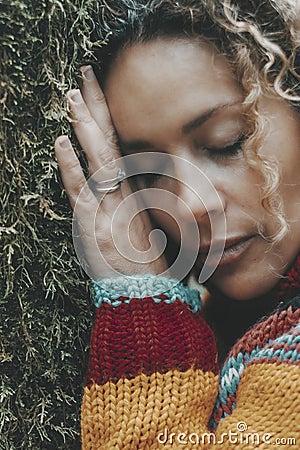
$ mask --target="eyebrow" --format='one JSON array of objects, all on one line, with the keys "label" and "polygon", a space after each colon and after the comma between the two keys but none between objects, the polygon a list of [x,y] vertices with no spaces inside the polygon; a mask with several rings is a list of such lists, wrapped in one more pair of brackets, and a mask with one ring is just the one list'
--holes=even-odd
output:
[{"label": "eyebrow", "polygon": [[[182,133],[187,134],[204,124],[208,120],[216,113],[222,109],[227,107],[234,106],[240,102],[233,102],[231,103],[227,103],[218,105],[214,107],[203,113],[191,121],[186,124],[182,127]],[[148,149],[153,149],[156,147],[150,143],[146,141],[130,141],[126,142],[120,141],[120,145],[123,150],[127,150],[136,151]]]},{"label": "eyebrow", "polygon": [[183,134],[187,134],[193,130],[199,127],[208,120],[216,113],[220,111],[221,109],[232,106],[236,105],[238,102],[234,102],[232,103],[220,104],[203,113],[199,116],[188,123],[182,127]]}]

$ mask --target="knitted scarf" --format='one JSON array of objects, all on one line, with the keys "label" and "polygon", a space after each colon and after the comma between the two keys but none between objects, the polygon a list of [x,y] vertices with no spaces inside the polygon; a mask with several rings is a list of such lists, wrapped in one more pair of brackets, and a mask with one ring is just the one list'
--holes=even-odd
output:
[{"label": "knitted scarf", "polygon": [[275,296],[277,300],[281,301],[285,301],[297,295],[300,291],[300,255],[298,255],[294,264],[286,276],[286,277],[281,280],[276,290],[277,291]]}]

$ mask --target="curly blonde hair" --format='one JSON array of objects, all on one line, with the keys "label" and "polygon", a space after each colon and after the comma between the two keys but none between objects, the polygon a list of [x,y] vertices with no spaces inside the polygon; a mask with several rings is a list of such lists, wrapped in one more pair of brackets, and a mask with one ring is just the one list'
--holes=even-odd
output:
[{"label": "curly blonde hair", "polygon": [[261,148],[267,126],[258,111],[258,102],[262,93],[274,94],[289,102],[292,108],[300,112],[300,32],[299,19],[300,11],[299,0],[212,0],[102,0],[97,7],[96,31],[103,45],[96,52],[99,68],[95,67],[99,80],[103,83],[115,58],[120,51],[133,43],[144,42],[161,37],[181,37],[200,38],[211,41],[217,49],[229,59],[235,74],[245,93],[244,102],[247,120],[251,126],[251,132],[244,146],[244,153],[250,166],[262,176],[263,181],[261,190],[262,206],[278,221],[278,233],[268,238],[271,244],[280,241],[288,230],[289,226],[286,220],[283,205],[278,189],[281,177],[277,162],[262,155]]}]

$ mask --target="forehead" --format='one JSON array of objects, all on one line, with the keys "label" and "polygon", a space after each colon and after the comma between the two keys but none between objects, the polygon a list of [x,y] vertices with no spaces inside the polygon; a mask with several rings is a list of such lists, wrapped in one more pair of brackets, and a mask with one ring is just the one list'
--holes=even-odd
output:
[{"label": "forehead", "polygon": [[123,50],[118,56],[108,75],[105,88],[105,93],[115,126],[120,135],[126,133],[126,138],[132,138],[131,134],[143,133],[149,122],[152,128],[181,126],[184,121],[188,121],[196,112],[200,113],[221,104],[232,103],[240,94],[240,90],[226,58],[217,53],[212,45],[193,39],[173,39],[167,38],[136,44]]}]

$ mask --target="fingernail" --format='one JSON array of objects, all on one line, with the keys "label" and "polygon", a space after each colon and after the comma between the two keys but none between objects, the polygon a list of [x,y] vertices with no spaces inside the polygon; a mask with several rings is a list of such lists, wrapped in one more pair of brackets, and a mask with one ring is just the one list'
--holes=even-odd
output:
[{"label": "fingernail", "polygon": [[82,97],[79,89],[78,89],[71,91],[67,93],[69,100],[70,100],[75,103],[81,103],[82,101]]},{"label": "fingernail", "polygon": [[85,78],[89,81],[92,81],[96,79],[96,77],[94,73],[93,69],[91,65],[87,65],[89,66],[84,66],[80,68],[81,71],[84,78]]},{"label": "fingernail", "polygon": [[58,139],[58,143],[60,148],[65,150],[70,148],[70,142],[68,136],[62,136]]}]

